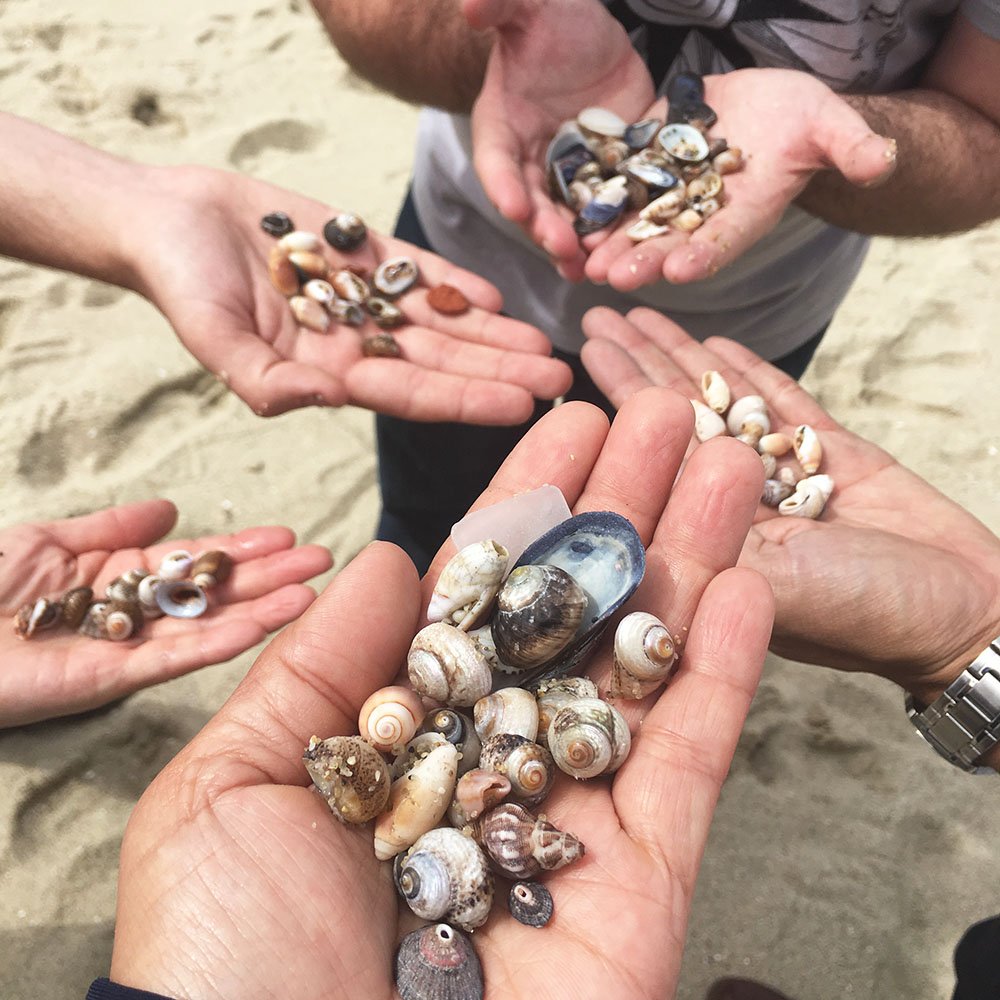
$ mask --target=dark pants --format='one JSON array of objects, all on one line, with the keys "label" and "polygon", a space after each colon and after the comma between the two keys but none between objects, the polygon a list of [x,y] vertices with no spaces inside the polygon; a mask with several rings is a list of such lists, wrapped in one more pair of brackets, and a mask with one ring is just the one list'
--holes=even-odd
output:
[{"label": "dark pants", "polygon": [[[552,403],[538,401],[531,419],[516,427],[485,427],[454,423],[417,423],[380,415],[376,419],[380,487],[383,507],[376,537],[397,543],[408,553],[421,573],[425,572],[434,554],[450,533],[452,525],[459,520],[487,486],[500,465],[533,423],[551,408]],[[614,408],[589,377],[577,356],[554,350],[554,356],[570,364],[575,380],[565,399],[590,401],[613,417]],[[395,236],[432,251],[409,193],[397,221]],[[825,329],[790,354],[773,362],[796,379],[800,378],[825,333]]]}]

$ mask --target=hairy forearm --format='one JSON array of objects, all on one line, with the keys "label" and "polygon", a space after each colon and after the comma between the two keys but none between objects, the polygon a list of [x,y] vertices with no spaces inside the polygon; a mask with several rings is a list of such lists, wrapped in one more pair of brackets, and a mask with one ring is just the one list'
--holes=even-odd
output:
[{"label": "hairy forearm", "polygon": [[380,87],[407,101],[439,107],[449,111],[468,112],[479,92],[492,40],[492,33],[471,30],[462,15],[459,0],[313,0],[313,5],[342,56],[355,71]]},{"label": "hairy forearm", "polygon": [[0,254],[128,286],[132,281],[128,259],[140,247],[143,236],[129,221],[134,219],[137,200],[145,197],[147,181],[145,168],[99,151],[16,116],[0,113],[0,147],[5,151],[0,159]]}]

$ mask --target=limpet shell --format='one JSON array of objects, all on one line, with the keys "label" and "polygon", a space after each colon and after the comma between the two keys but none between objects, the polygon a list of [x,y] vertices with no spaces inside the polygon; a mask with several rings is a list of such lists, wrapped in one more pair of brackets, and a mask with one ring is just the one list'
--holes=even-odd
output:
[{"label": "limpet shell", "polygon": [[354,736],[336,736],[323,740],[313,736],[303,755],[305,766],[315,785],[325,798],[332,813],[343,822],[351,824],[365,823],[381,813],[389,799],[390,781],[387,765],[377,751],[362,738]]},{"label": "limpet shell", "polygon": [[419,276],[419,270],[415,261],[406,257],[395,257],[382,262],[377,268],[373,276],[372,283],[376,290],[389,299],[396,299],[410,289],[416,282]]},{"label": "limpet shell", "polygon": [[553,900],[550,892],[543,884],[536,882],[517,882],[511,888],[508,898],[508,907],[512,916],[522,924],[533,927],[543,927],[550,921],[554,911]]},{"label": "limpet shell", "polygon": [[414,931],[403,938],[395,957],[395,984],[402,1000],[482,1000],[484,991],[481,967],[471,942],[462,932],[443,922]]}]

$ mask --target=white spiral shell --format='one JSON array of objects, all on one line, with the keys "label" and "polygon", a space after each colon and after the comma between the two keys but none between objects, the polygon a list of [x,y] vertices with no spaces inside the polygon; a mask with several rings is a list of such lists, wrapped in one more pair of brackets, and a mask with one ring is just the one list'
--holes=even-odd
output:
[{"label": "white spiral shell", "polygon": [[767,414],[767,408],[764,399],[757,394],[741,397],[733,402],[726,417],[727,429],[732,436],[738,436],[742,431],[743,425],[749,416],[756,413]]},{"label": "white spiral shell", "polygon": [[376,749],[385,752],[406,744],[412,739],[424,717],[425,713],[422,701],[414,691],[401,686],[390,686],[378,690],[367,699],[360,710],[358,727],[361,736],[369,741]]},{"label": "white spiral shell", "polygon": [[621,620],[616,631],[614,645],[614,656],[609,693],[613,697],[636,699],[644,697],[669,678],[677,662],[678,654],[672,637],[666,626],[655,616],[646,612],[633,612]]},{"label": "white spiral shell", "polygon": [[427,617],[430,622],[447,621],[466,631],[477,624],[496,596],[506,571],[509,555],[507,548],[492,540],[484,540],[465,546],[446,564],[439,577],[427,610]]},{"label": "white spiral shell", "polygon": [[481,740],[503,733],[509,733],[521,736],[530,741],[536,741],[539,726],[538,706],[535,696],[523,688],[509,687],[488,695],[476,702],[474,709],[475,728]]},{"label": "white spiral shell", "polygon": [[578,780],[614,772],[626,759],[632,743],[625,718],[611,705],[598,699],[580,699],[559,710],[553,719],[548,732],[548,745],[556,766]]},{"label": "white spiral shell", "polygon": [[492,673],[486,660],[472,639],[466,633],[441,622],[430,624],[417,633],[412,643],[407,659],[408,676],[413,688],[420,694],[447,705],[469,707],[489,692],[492,685]]}]

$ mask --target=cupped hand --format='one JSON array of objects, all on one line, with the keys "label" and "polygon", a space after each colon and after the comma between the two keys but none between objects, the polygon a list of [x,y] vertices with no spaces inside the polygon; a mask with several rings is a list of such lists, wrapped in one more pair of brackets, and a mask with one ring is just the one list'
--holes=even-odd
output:
[{"label": "cupped hand", "polygon": [[742,346],[718,337],[699,344],[673,323],[648,308],[633,310],[626,318],[603,308],[585,316],[583,362],[597,384],[618,406],[649,385],[666,385],[697,399],[702,372],[720,370],[737,396],[757,393],[767,401],[773,430],[789,433],[804,423],[817,429],[824,449],[820,472],[829,474],[837,485],[819,521],[783,516],[762,505],[739,561],[765,574],[775,592],[776,612],[772,649],[793,659],[883,675],[930,703],[1000,631],[1000,541],[980,522],[882,449],[839,425],[795,381]]},{"label": "cupped hand", "polygon": [[[137,288],[163,312],[188,350],[260,415],[271,416],[300,406],[351,404],[418,421],[458,421],[476,424],[517,424],[529,418],[536,398],[553,399],[567,389],[572,377],[567,365],[550,357],[551,345],[540,330],[497,314],[501,295],[486,281],[408,243],[371,232],[362,248],[347,255],[325,248],[328,262],[363,266],[372,272],[379,261],[402,254],[418,261],[422,282],[398,301],[411,323],[393,332],[402,350],[402,359],[363,356],[361,335],[378,331],[370,321],[361,329],[333,323],[323,334],[299,325],[268,277],[267,258],[275,240],[260,229],[261,216],[280,209],[290,215],[298,228],[319,233],[336,210],[312,200],[241,175],[202,168],[158,168],[144,231],[144,249],[138,260]],[[473,306],[462,316],[446,316],[433,310],[427,303],[427,287],[446,282],[462,290]]]},{"label": "cupped hand", "polygon": [[569,209],[553,202],[549,189],[545,160],[547,147],[559,126],[588,106],[608,107],[630,122],[640,119],[655,98],[652,79],[624,29],[597,0],[463,0],[463,10],[473,28],[494,29],[496,40],[490,55],[483,85],[472,112],[473,158],[476,171],[487,195],[503,216],[521,225],[569,280],[582,280],[585,260]]},{"label": "cupped hand", "polygon": [[[771,596],[759,574],[734,568],[763,480],[752,452],[729,440],[704,448],[673,484],[693,422],[688,404],[670,391],[651,390],[624,407],[610,430],[601,411],[580,402],[559,407],[534,427],[503,466],[477,507],[547,482],[560,486],[574,510],[613,509],[631,517],[648,548],[649,571],[633,603],[658,614],[687,640],[680,669],[665,694],[628,707],[634,733],[631,755],[613,779],[579,783],[561,777],[543,807],[547,818],[585,841],[586,856],[551,879],[556,915],[543,932],[517,924],[499,905],[473,939],[483,964],[487,997],[664,999],[675,988],[693,887],[713,810],[759,675],[770,629]],[[309,790],[300,757],[310,736],[355,733],[359,708],[370,692],[392,680],[423,617],[429,581],[422,589],[409,560],[393,546],[375,543],[344,570],[304,617],[269,645],[221,712],[152,784],[132,816],[123,845],[112,979],[180,998],[324,996],[378,1000],[393,998],[392,957],[398,940],[416,921],[400,913],[389,868],[374,859],[371,827],[345,827],[332,818],[324,801]],[[610,656],[605,648],[591,672],[604,678]]]},{"label": "cupped hand", "polygon": [[[8,620],[0,632],[0,727],[20,725],[92,709],[140,689],[236,656],[300,615],[314,599],[314,592],[302,582],[330,568],[329,551],[317,545],[295,546],[294,534],[282,527],[251,528],[232,535],[158,542],[176,522],[176,508],[166,500],[152,500],[116,507],[72,519],[14,526],[0,531],[0,617]],[[137,637],[121,642],[98,640],[61,628],[36,633],[29,641],[15,636],[11,619],[21,605],[44,596],[54,600],[73,587],[91,586],[98,595],[116,576],[135,567],[154,571],[165,553],[182,547],[195,552],[218,548],[227,552],[236,564],[229,580],[211,591],[209,612],[194,621],[163,618],[146,622]]]},{"label": "cupped hand", "polygon": [[849,182],[868,187],[888,180],[895,167],[896,146],[892,140],[874,133],[859,114],[827,86],[805,72],[776,69],[749,69],[705,77],[706,101],[719,116],[708,136],[721,136],[744,153],[744,169],[724,177],[725,205],[691,234],[676,231],[635,245],[624,233],[630,221],[627,217],[610,236],[597,243],[586,264],[586,275],[592,281],[609,284],[620,291],[629,291],[663,279],[676,284],[708,278],[745,252],[777,225],[782,215],[818,170],[838,169]]}]

